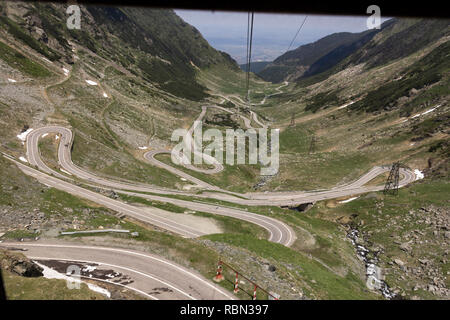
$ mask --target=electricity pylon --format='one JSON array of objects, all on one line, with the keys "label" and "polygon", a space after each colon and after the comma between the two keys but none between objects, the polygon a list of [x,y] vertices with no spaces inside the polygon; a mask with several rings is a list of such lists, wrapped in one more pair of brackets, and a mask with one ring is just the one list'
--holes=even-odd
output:
[{"label": "electricity pylon", "polygon": [[392,166],[388,177],[384,188],[384,194],[391,194],[396,195],[398,194],[399,180],[399,174],[400,164],[399,162],[395,162]]}]

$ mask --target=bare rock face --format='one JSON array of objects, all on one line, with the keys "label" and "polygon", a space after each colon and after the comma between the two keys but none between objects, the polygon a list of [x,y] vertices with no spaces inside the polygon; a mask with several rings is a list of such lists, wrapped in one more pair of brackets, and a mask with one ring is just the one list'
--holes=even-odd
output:
[{"label": "bare rock face", "polygon": [[48,43],[49,40],[47,35],[44,30],[38,27],[33,27],[32,30],[32,34],[35,39],[39,41],[41,41],[45,43]]},{"label": "bare rock face", "polygon": [[16,274],[20,276],[29,277],[38,277],[43,276],[43,268],[39,266],[32,261],[20,254],[14,253],[9,251],[5,251],[1,250],[0,253],[0,259],[1,257],[0,263],[2,268]]},{"label": "bare rock face", "polygon": [[14,265],[12,267],[11,271],[21,276],[28,277],[38,277],[43,276],[43,268],[30,261],[29,261],[21,259],[14,261]]}]

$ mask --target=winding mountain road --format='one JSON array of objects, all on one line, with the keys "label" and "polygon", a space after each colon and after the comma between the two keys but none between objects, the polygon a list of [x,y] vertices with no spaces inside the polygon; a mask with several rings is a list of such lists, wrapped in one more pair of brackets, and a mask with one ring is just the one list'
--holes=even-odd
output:
[{"label": "winding mountain road", "polygon": [[[71,149],[73,141],[73,132],[68,128],[57,126],[47,126],[32,130],[26,137],[26,154],[29,165],[22,163],[7,155],[3,155],[15,163],[26,174],[35,178],[42,183],[96,203],[137,220],[147,223],[187,238],[196,238],[207,234],[185,222],[161,216],[159,209],[151,207],[138,207],[103,195],[80,186],[80,180],[89,186],[111,189],[123,194],[171,204],[187,209],[230,217],[246,221],[259,226],[267,231],[268,240],[289,247],[296,241],[295,231],[285,223],[266,215],[253,213],[243,209],[203,202],[194,199],[188,200],[171,197],[179,195],[222,200],[245,206],[289,206],[329,199],[351,196],[369,192],[382,190],[384,186],[370,186],[366,184],[379,175],[390,170],[390,166],[375,167],[355,181],[326,190],[278,192],[256,192],[241,194],[224,190],[189,174],[180,169],[155,159],[158,154],[171,153],[167,150],[152,150],[145,153],[144,158],[150,163],[191,182],[203,189],[203,193],[196,193],[165,188],[129,181],[99,176],[75,165],[71,158]],[[234,299],[233,296],[195,272],[156,256],[132,250],[60,243],[48,243],[39,241],[38,243],[5,243],[0,246],[8,245],[27,249],[26,255],[32,259],[43,261],[53,260],[96,264],[98,267],[109,268],[129,276],[133,279],[132,283],[116,285],[124,286],[150,299]],[[39,149],[39,138],[50,133],[57,134],[59,138],[58,155],[59,171],[51,168],[42,160]],[[210,105],[202,107],[202,111],[184,137],[186,142],[195,150],[195,142],[192,135],[205,116],[208,108],[216,108],[225,112],[234,113],[230,110],[219,106]],[[206,155],[206,160],[212,168],[199,168],[187,162],[183,164],[186,168],[205,174],[217,174],[225,168],[214,158]],[[415,174],[407,169],[401,168],[400,188],[416,180]],[[239,114],[248,129],[252,128],[252,121],[263,128],[268,126],[259,120],[256,113],[250,110],[251,119]],[[183,155],[179,153],[178,158],[183,163]]]},{"label": "winding mountain road", "polygon": [[278,92],[267,95],[266,95],[260,103],[253,103],[250,105],[255,106],[266,104],[265,103],[266,99],[283,93],[284,92],[280,89],[286,86],[290,84],[289,83],[288,81],[285,81],[283,84],[276,88],[274,89]]},{"label": "winding mountain road", "polygon": [[[16,161],[18,165],[24,172],[37,178],[43,183],[98,203],[111,209],[186,237],[196,237],[204,234],[186,225],[166,219],[143,209],[103,196],[74,184],[74,179],[50,168],[42,161],[39,151],[38,143],[41,136],[49,133],[57,133],[60,137],[60,142],[58,150],[58,160],[61,167],[67,173],[92,185],[107,188],[156,201],[162,201],[193,210],[232,217],[250,222],[260,226],[268,231],[269,240],[287,246],[292,245],[296,238],[295,233],[287,224],[267,216],[253,213],[245,210],[195,201],[182,200],[166,196],[179,195],[218,199],[246,206],[293,206],[304,203],[356,195],[369,192],[382,190],[384,186],[366,186],[367,182],[385,172],[389,171],[390,167],[375,167],[354,182],[327,190],[251,193],[240,194],[231,192],[212,185],[185,172],[160,161],[155,158],[157,154],[169,152],[165,150],[153,150],[144,154],[144,158],[151,163],[194,183],[205,190],[201,194],[152,186],[131,181],[114,180],[96,175],[76,166],[71,159],[71,147],[73,140],[73,135],[70,129],[58,126],[48,126],[32,130],[26,138],[27,156],[30,165],[36,167],[39,171]],[[188,141],[193,144],[192,133],[206,114],[207,108],[212,107],[231,112],[224,108],[216,106],[204,106],[200,115],[188,131],[187,136]],[[415,174],[409,170],[402,168],[400,172],[401,176],[400,187],[407,185],[416,179]],[[214,174],[223,169],[223,165],[212,162],[215,169],[208,169],[202,173]],[[152,193],[152,195],[139,193],[138,192]],[[257,116],[252,114],[256,123]]]},{"label": "winding mountain road", "polygon": [[99,204],[105,207],[140,221],[151,224],[163,229],[180,235],[187,238],[193,238],[205,235],[206,233],[202,232],[195,228],[177,221],[174,219],[169,219],[160,215],[157,209],[150,207],[142,208],[130,205],[120,201],[116,200],[66,181],[49,175],[13,160],[12,161],[26,174],[35,178],[42,183],[48,186],[53,187],[71,194]]}]

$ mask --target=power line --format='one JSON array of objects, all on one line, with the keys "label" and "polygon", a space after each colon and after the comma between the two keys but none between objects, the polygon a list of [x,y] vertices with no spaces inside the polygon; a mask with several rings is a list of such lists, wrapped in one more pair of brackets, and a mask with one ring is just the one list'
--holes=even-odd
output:
[{"label": "power line", "polygon": [[[250,18],[250,12],[248,12],[247,25],[247,37],[246,56],[246,71],[247,75],[249,71],[249,63],[248,65],[249,59],[249,42]],[[247,76],[246,79],[247,81]]]},{"label": "power line", "polygon": [[254,12],[251,12],[251,20],[250,17],[250,13],[249,11],[248,18],[248,32],[250,28],[250,33],[247,33],[247,45],[248,49],[247,50],[247,80],[246,87],[247,97],[247,101],[249,101],[249,86],[250,78],[251,60],[252,42],[253,32]]},{"label": "power line", "polygon": [[[247,39],[246,48],[246,71],[244,83],[244,87],[245,87],[247,91],[248,85],[249,67],[249,46],[250,22],[250,12],[248,12],[247,21],[247,36],[246,41]],[[239,106],[238,108],[238,113],[239,111]]]},{"label": "power line", "polygon": [[305,23],[308,16],[305,16],[305,17],[301,25],[297,31],[288,48],[286,51],[286,52],[290,50],[291,47],[297,36],[301,30],[304,24]]}]

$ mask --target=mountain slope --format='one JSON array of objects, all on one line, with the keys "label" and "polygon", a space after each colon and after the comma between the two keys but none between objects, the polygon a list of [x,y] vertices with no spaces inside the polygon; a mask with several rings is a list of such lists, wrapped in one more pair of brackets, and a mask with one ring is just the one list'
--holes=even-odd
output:
[{"label": "mountain slope", "polygon": [[[337,47],[311,65],[306,72],[279,95],[267,98],[266,105],[255,107],[255,111],[271,121],[280,131],[280,173],[261,190],[292,190],[296,188],[320,188],[334,174],[351,180],[375,165],[385,165],[398,160],[413,168],[435,170],[447,174],[449,161],[446,156],[449,122],[448,118],[450,95],[450,74],[449,63],[450,45],[449,20],[417,19],[396,19],[385,25],[381,30],[362,46],[357,41]],[[347,46],[360,47],[350,54],[346,52]],[[415,32],[422,28],[420,39]],[[326,186],[335,185],[338,181],[334,180]]]},{"label": "mountain slope", "polygon": [[321,39],[314,43],[302,46],[277,58],[272,65],[268,66],[258,74],[263,79],[274,82],[279,82],[285,79],[293,81],[298,81],[307,85],[321,81],[334,74],[355,65],[364,64],[366,69],[374,68],[408,56],[432,43],[438,39],[450,34],[449,20],[441,19],[412,19],[404,18],[400,19],[394,18],[383,23],[380,30],[370,30],[356,34],[346,34],[342,36],[338,33]]},{"label": "mountain slope", "polygon": [[450,30],[449,26],[450,20],[442,19],[395,19],[392,23],[388,25],[363,48],[354,54],[346,64],[357,64],[367,62],[367,67],[370,68],[386,64],[391,61],[405,57],[424,47],[442,37],[450,34]]},{"label": "mountain slope", "polygon": [[[366,265],[359,260],[341,222],[348,221],[347,227],[357,228],[375,244],[362,244],[380,256],[379,265],[385,269],[387,285],[404,297],[443,298],[445,290],[431,288],[447,280],[448,261],[442,259],[444,252],[437,246],[448,240],[440,214],[448,206],[449,140],[449,37],[445,35],[445,24],[427,21],[403,19],[373,35],[348,36],[347,43],[337,36],[339,44],[329,43],[320,50],[321,57],[304,54],[310,64],[298,82],[281,85],[267,84],[251,74],[251,109],[265,125],[280,130],[280,169],[277,175],[261,180],[256,167],[250,165],[228,166],[223,172],[212,176],[196,175],[203,180],[235,191],[283,191],[337,188],[356,179],[375,166],[388,165],[397,161],[422,172],[426,178],[400,190],[399,198],[374,192],[352,200],[345,198],[317,202],[307,213],[275,207],[242,207],[283,221],[292,226],[298,239],[290,249],[257,238],[259,234],[237,221],[228,223],[230,232],[191,241],[130,223],[111,216],[111,212],[41,184],[23,174],[9,160],[0,158],[0,222],[18,231],[7,232],[7,237],[36,237],[35,230],[41,230],[40,236],[54,238],[60,229],[118,226],[139,232],[138,246],[169,254],[168,258],[185,261],[210,279],[214,272],[210,267],[221,256],[246,274],[259,274],[258,283],[271,283],[267,287],[287,298],[338,299],[377,298],[366,286]],[[226,54],[212,50],[196,31],[168,11],[141,11],[129,8],[82,7],[83,23],[80,31],[68,31],[65,26],[65,5],[2,2],[0,39],[0,150],[17,158],[26,156],[26,149],[17,135],[25,130],[46,125],[61,125],[74,131],[73,160],[77,166],[103,177],[130,180],[181,190],[190,189],[192,185],[169,172],[142,161],[146,149],[170,150],[172,130],[190,126],[205,103],[216,103],[236,112],[246,92],[244,74]],[[57,159],[58,139],[53,133],[39,139],[39,150],[46,164],[62,174]],[[205,127],[226,130],[226,124],[210,121],[217,113],[206,113]],[[163,204],[106,192],[125,200],[151,206]],[[409,34],[421,26],[429,29],[419,38]],[[416,247],[413,256],[403,250],[412,239]],[[183,208],[164,204],[166,208],[189,215]],[[416,274],[421,257],[431,260]],[[387,176],[379,176],[368,184],[383,184]],[[279,292],[279,278],[289,285]],[[98,236],[99,243],[108,244],[107,236]],[[110,241],[116,244],[124,239],[119,235]],[[425,218],[434,225],[423,229]],[[235,121],[237,127],[246,128],[244,122]],[[441,176],[442,182],[432,181],[433,176]],[[250,125],[260,128],[259,124],[252,120]],[[400,269],[397,259],[406,263]],[[51,224],[41,228],[48,218]]]},{"label": "mountain slope", "polygon": [[257,74],[266,81],[279,82],[286,80],[292,80],[301,76],[308,72],[313,75],[323,68],[320,64],[324,62],[327,64],[329,59],[335,60],[343,54],[331,53],[335,50],[339,50],[347,55],[353,52],[363,44],[370,40],[378,31],[369,30],[361,33],[351,33],[347,32],[335,33],[325,37],[313,43],[303,45],[294,50],[289,51],[277,58],[270,64]]},{"label": "mountain slope", "polygon": [[[263,70],[266,66],[270,64],[272,62],[264,61],[254,61],[256,62],[252,62],[250,66],[250,71],[256,74]],[[247,64],[241,64],[240,67],[242,70],[246,71],[247,69]]]},{"label": "mountain slope", "polygon": [[202,68],[221,64],[238,71],[238,65],[226,54],[219,52],[212,48],[196,29],[185,22],[172,11],[143,8],[85,7],[81,7],[83,25],[81,30],[67,30],[66,23],[65,5],[33,3],[19,7],[12,4],[5,4],[0,7],[3,12],[0,24],[25,43],[52,61],[62,61],[73,62],[71,56],[71,47],[66,39],[71,39],[75,43],[85,47],[103,58],[116,60],[121,66],[155,84],[162,89],[176,95],[193,100],[201,100],[207,96],[206,88],[196,82],[196,66]]},{"label": "mountain slope", "polygon": [[[136,179],[144,182],[183,188],[184,184],[176,176],[152,166],[142,161],[141,148],[148,145],[150,138],[156,146],[168,147],[172,130],[189,122],[198,114],[200,102],[209,97],[211,90],[198,82],[198,74],[213,68],[226,69],[229,76],[240,77],[243,73],[233,59],[228,55],[212,48],[195,28],[182,21],[173,11],[142,8],[80,6],[82,18],[81,30],[69,30],[66,25],[66,5],[34,2],[0,2],[0,115],[0,126],[1,146],[5,152],[19,157],[24,151],[17,136],[25,127],[34,128],[50,124],[56,124],[71,127],[75,133],[74,148],[74,161],[79,165],[108,176]],[[52,144],[48,144],[48,161],[52,163]],[[213,80],[220,81],[222,76],[218,74]]]}]

